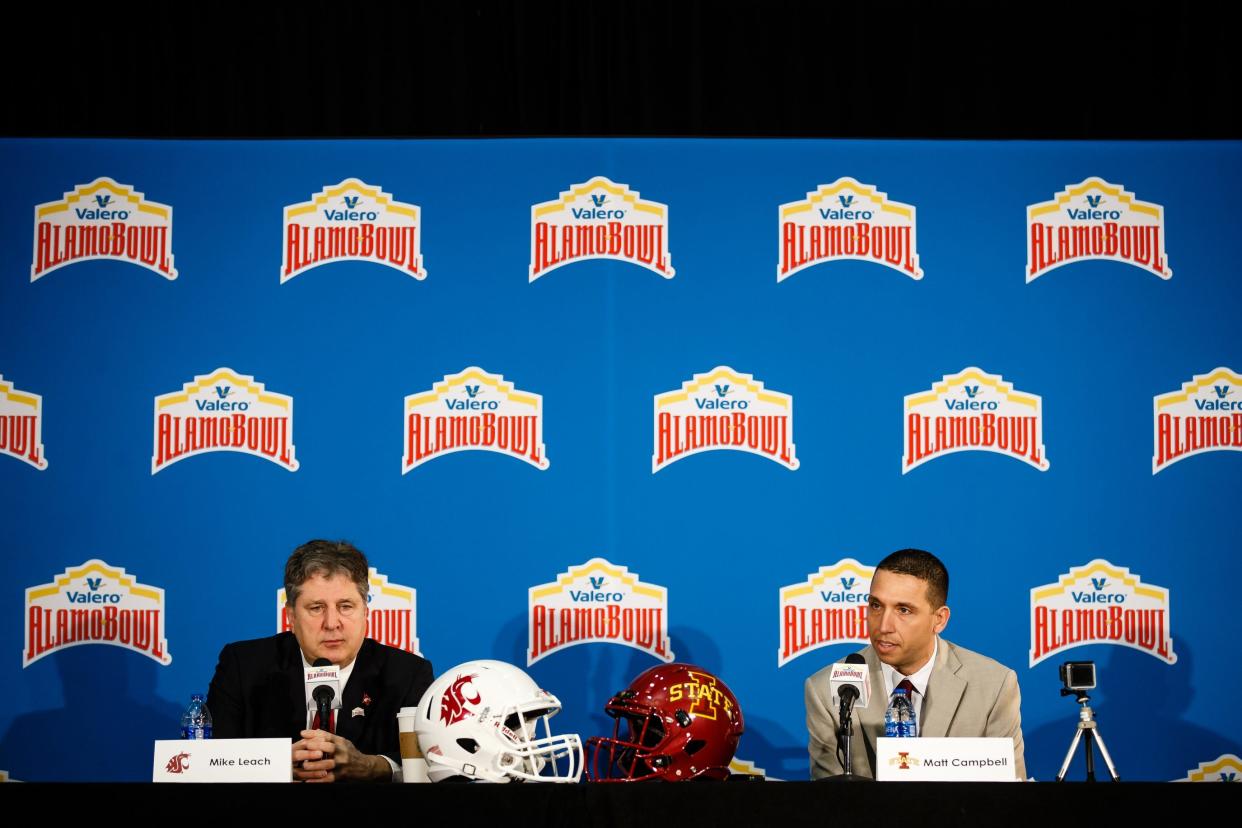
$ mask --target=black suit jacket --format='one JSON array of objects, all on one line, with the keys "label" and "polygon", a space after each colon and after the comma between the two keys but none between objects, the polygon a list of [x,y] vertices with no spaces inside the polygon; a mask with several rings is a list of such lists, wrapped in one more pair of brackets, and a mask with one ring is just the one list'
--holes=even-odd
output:
[{"label": "black suit jacket", "polygon": [[[306,725],[304,669],[298,642],[290,631],[272,637],[228,644],[222,649],[206,701],[213,720],[213,735],[217,738],[299,738]],[[397,714],[401,707],[416,706],[434,677],[429,660],[366,638],[360,649],[352,672],[341,694],[341,708],[337,713],[337,734],[351,741],[363,754],[384,754],[400,764]],[[363,709],[363,715],[353,716],[354,709]]]}]

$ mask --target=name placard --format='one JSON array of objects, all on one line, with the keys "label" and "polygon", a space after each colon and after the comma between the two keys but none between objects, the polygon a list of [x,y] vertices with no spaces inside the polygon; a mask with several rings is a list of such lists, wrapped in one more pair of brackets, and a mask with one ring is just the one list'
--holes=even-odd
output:
[{"label": "name placard", "polygon": [[876,750],[877,781],[1017,781],[1014,760],[1013,740],[1007,737],[915,738],[894,738],[882,737],[877,739]]},{"label": "name placard", "polygon": [[291,739],[270,738],[266,739],[177,740],[157,740],[154,746],[152,782],[290,782],[292,778]]}]

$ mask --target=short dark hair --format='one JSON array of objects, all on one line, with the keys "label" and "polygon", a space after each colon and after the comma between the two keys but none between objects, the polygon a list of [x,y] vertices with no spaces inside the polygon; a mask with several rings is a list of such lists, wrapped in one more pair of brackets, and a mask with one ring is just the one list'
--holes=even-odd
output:
[{"label": "short dark hair", "polygon": [[926,551],[911,548],[896,551],[884,558],[876,567],[877,571],[881,569],[898,574],[910,575],[926,582],[928,600],[934,610],[946,605],[949,591],[949,575],[946,567],[936,556]]},{"label": "short dark hair", "polygon": [[331,541],[315,539],[299,546],[290,556],[286,564],[284,579],[287,607],[294,608],[303,583],[317,574],[329,578],[343,573],[356,585],[362,598],[366,600],[369,589],[369,565],[365,554],[347,541]]}]

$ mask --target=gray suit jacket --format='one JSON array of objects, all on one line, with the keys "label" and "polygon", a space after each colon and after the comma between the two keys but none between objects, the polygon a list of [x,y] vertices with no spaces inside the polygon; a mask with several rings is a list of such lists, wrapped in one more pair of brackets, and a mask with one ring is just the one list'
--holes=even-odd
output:
[{"label": "gray suit jacket", "polygon": [[[919,724],[919,735],[930,737],[1012,737],[1014,745],[1016,778],[1026,779],[1020,717],[1020,694],[1015,672],[988,658],[940,638],[936,662],[928,682]],[[815,779],[842,773],[843,769],[836,755],[839,711],[832,705],[829,683],[830,665],[806,679],[805,692],[811,775]],[[871,692],[868,706],[854,710],[852,727],[853,743],[852,773],[875,778],[875,739],[883,735],[887,701],[880,661],[871,646],[860,651],[869,667]]]}]

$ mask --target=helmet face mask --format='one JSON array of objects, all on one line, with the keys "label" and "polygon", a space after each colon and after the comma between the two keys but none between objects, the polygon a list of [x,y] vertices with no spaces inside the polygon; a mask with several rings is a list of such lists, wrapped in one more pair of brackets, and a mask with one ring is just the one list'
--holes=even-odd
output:
[{"label": "helmet face mask", "polygon": [[615,720],[612,737],[593,737],[587,741],[591,754],[588,775],[593,782],[624,782],[658,780],[727,779],[730,764],[744,728],[740,707],[730,690],[716,676],[692,665],[674,664],[654,667],[637,677],[629,688],[615,695],[605,706],[605,712]]},{"label": "helmet face mask", "polygon": [[581,739],[575,734],[553,735],[549,720],[562,708],[556,697],[539,688],[527,674],[507,662],[476,661],[463,664],[443,674],[428,690],[416,721],[416,729],[432,782],[456,776],[491,782],[535,781],[576,782],[582,774],[583,762]]}]

